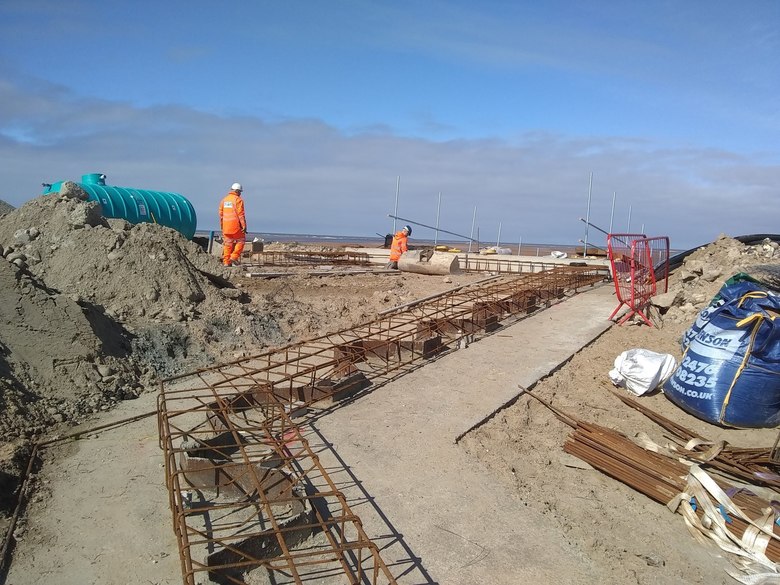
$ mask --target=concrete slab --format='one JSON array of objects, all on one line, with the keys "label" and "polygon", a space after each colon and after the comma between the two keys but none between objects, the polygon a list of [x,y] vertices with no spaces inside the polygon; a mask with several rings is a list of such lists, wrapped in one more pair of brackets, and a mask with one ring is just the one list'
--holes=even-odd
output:
[{"label": "concrete slab", "polygon": [[383,548],[382,555],[400,583],[492,584],[541,583],[602,583],[608,575],[586,558],[578,557],[555,528],[546,524],[544,516],[525,507],[524,499],[544,498],[544,493],[530,493],[522,497],[490,481],[490,476],[458,446],[457,439],[519,395],[518,384],[527,387],[554,370],[611,325],[607,319],[616,303],[611,285],[602,285],[565,301],[389,383],[354,402],[314,422],[309,439],[337,481],[370,537]]}]

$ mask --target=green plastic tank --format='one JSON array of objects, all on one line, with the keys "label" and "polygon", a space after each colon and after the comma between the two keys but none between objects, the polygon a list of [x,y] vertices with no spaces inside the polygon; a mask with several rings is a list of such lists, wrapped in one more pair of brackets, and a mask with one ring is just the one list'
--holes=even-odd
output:
[{"label": "green plastic tank", "polygon": [[[182,195],[175,193],[105,185],[105,174],[93,173],[82,176],[81,182],[77,184],[89,194],[89,200],[101,203],[104,217],[124,219],[133,224],[145,222],[161,224],[180,232],[189,240],[195,235],[197,222],[195,210],[191,203]],[[64,180],[50,185],[44,183],[44,194],[58,192]]]}]

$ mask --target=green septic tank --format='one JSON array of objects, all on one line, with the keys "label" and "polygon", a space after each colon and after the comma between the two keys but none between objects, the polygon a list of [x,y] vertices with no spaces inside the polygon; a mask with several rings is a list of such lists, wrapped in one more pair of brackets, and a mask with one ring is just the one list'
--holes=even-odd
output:
[{"label": "green septic tank", "polygon": [[[180,232],[189,240],[194,236],[197,222],[194,207],[186,198],[177,193],[146,190],[126,187],[109,186],[105,184],[106,175],[97,173],[82,175],[81,183],[76,183],[89,194],[89,200],[101,203],[104,217],[124,219],[133,224],[144,222],[161,224]],[[64,180],[50,185],[44,184],[44,194],[58,192]]]}]

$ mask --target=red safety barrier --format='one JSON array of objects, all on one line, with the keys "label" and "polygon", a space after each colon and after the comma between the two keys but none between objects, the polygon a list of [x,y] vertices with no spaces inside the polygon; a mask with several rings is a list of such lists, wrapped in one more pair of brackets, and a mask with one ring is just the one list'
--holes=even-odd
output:
[{"label": "red safety barrier", "polygon": [[656,237],[646,238],[642,241],[638,240],[636,243],[637,246],[641,245],[647,247],[647,253],[654,271],[654,275],[656,286],[653,294],[665,293],[668,292],[669,263],[670,251],[670,244],[668,236],[658,236]]},{"label": "red safety barrier", "polygon": [[[645,312],[649,305],[650,299],[658,291],[658,284],[662,283],[663,291],[666,292],[668,285],[669,238],[664,236],[648,238],[643,234],[608,234],[607,245],[616,293],[619,303],[608,319],[612,319],[624,305],[630,310],[617,324],[622,324],[635,314],[640,316],[649,326],[653,326]],[[658,267],[659,275],[654,268]]]}]

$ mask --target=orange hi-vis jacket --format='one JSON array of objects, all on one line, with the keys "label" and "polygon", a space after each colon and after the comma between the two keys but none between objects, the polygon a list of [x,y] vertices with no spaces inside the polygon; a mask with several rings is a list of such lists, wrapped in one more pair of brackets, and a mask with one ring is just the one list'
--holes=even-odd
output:
[{"label": "orange hi-vis jacket", "polygon": [[246,232],[246,222],[244,208],[244,203],[239,193],[235,191],[230,191],[222,200],[219,207],[220,227],[223,235],[231,235],[242,234]]},{"label": "orange hi-vis jacket", "polygon": [[402,231],[398,231],[393,238],[390,251],[389,260],[396,263],[400,258],[402,254],[408,250],[408,236]]}]

